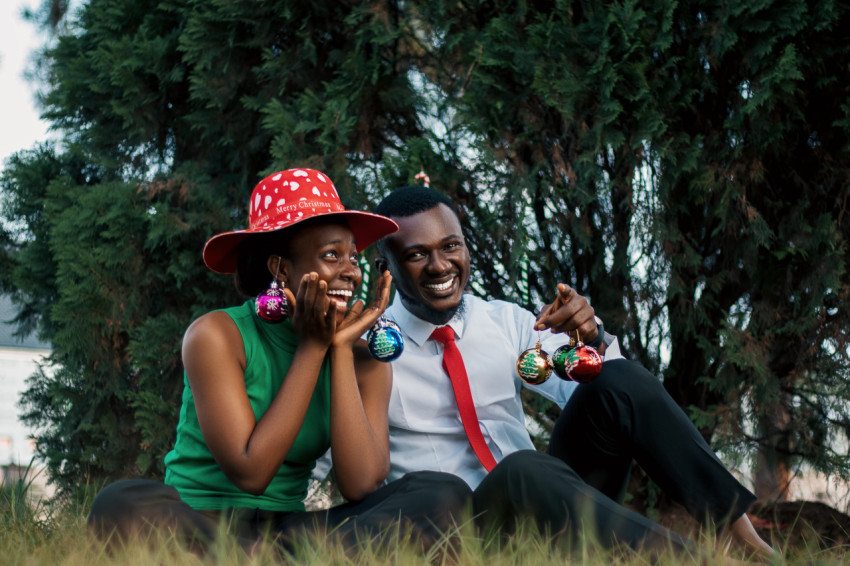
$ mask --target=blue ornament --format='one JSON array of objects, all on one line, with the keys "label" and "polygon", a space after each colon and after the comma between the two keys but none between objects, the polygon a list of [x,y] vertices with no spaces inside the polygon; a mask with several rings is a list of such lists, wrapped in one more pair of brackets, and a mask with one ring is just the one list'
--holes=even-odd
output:
[{"label": "blue ornament", "polygon": [[375,324],[369,331],[367,335],[367,340],[370,353],[376,359],[383,362],[390,362],[398,358],[404,350],[404,340],[399,327],[396,323],[381,316]]}]

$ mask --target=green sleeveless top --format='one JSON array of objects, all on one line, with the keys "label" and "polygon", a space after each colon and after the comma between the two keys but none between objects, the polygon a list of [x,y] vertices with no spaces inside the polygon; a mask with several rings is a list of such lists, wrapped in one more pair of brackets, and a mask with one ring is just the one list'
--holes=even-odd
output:
[{"label": "green sleeveless top", "polygon": [[[330,378],[329,363],[327,357],[321,367],[318,381],[303,424],[285,461],[263,494],[256,496],[242,491],[229,480],[218,465],[209,450],[201,433],[191,389],[184,373],[184,389],[175,445],[165,458],[166,472],[165,483],[177,489],[182,500],[195,509],[204,510],[218,510],[230,508],[255,508],[272,511],[303,511],[309,477],[317,459],[326,451],[330,444],[329,412]],[[258,421],[268,408],[280,388],[295,353],[297,337],[288,319],[278,324],[270,324],[259,318],[254,311],[254,300],[249,300],[241,306],[222,310],[234,320],[242,336],[246,357],[245,386],[255,417]]]}]

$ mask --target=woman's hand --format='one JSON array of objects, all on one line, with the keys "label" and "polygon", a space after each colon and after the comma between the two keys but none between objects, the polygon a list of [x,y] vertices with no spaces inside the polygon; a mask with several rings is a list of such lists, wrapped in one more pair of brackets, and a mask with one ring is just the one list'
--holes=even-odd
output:
[{"label": "woman's hand", "polygon": [[327,282],[320,280],[317,273],[311,272],[304,275],[299,283],[296,296],[288,288],[284,288],[289,304],[289,312],[292,324],[299,340],[299,344],[315,344],[326,348],[330,345],[336,330],[336,308],[327,294],[328,286]]},{"label": "woman's hand", "polygon": [[336,329],[331,345],[336,348],[342,347],[351,348],[354,344],[368,329],[372,327],[387,307],[389,299],[392,278],[389,271],[384,271],[378,281],[378,286],[375,299],[368,307],[364,308],[364,303],[360,300],[355,301],[344,318]]}]

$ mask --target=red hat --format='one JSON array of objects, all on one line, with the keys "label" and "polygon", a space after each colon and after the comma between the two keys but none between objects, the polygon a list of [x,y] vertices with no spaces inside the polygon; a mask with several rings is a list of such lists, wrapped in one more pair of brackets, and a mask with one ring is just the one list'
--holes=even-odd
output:
[{"label": "red hat", "polygon": [[358,252],[379,239],[398,230],[397,224],[388,218],[377,214],[355,211],[346,211],[331,180],[321,172],[310,169],[292,169],[275,173],[263,179],[254,187],[249,205],[249,229],[226,232],[213,236],[206,242],[203,252],[204,263],[212,270],[221,273],[235,273],[237,263],[237,247],[244,240],[255,234],[272,232],[287,228],[310,218],[329,215],[345,218],[354,235]]}]

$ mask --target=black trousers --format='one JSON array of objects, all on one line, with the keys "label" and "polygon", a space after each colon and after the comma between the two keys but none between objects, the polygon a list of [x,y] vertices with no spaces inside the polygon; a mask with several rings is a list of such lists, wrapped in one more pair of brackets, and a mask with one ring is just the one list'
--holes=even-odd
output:
[{"label": "black trousers", "polygon": [[224,522],[228,531],[246,551],[265,533],[275,536],[282,548],[289,550],[299,534],[307,532],[331,533],[347,547],[354,547],[366,538],[377,540],[390,529],[409,529],[411,536],[426,548],[456,525],[454,521],[468,511],[471,491],[467,484],[454,475],[437,472],[424,471],[409,474],[380,488],[359,502],[340,505],[327,510],[308,512],[277,512],[243,508],[220,511],[198,511],[182,501],[174,488],[157,481],[142,479],[120,480],[105,487],[95,498],[87,520],[89,529],[103,540],[120,543],[134,536],[147,536],[152,532],[166,530],[198,553],[204,553],[214,541]]},{"label": "black trousers", "polygon": [[755,499],[725,468],[684,413],[666,392],[658,379],[638,364],[627,360],[613,360],[605,363],[599,377],[591,383],[578,385],[556,423],[547,454],[531,451],[516,452],[503,459],[473,493],[474,511],[485,528],[511,532],[518,517],[531,517],[541,531],[575,537],[583,533],[590,534],[604,544],[624,543],[632,547],[672,547],[681,550],[693,549],[692,542],[621,506],[633,459],[675,501],[680,502],[698,521],[718,523],[739,518]]}]

